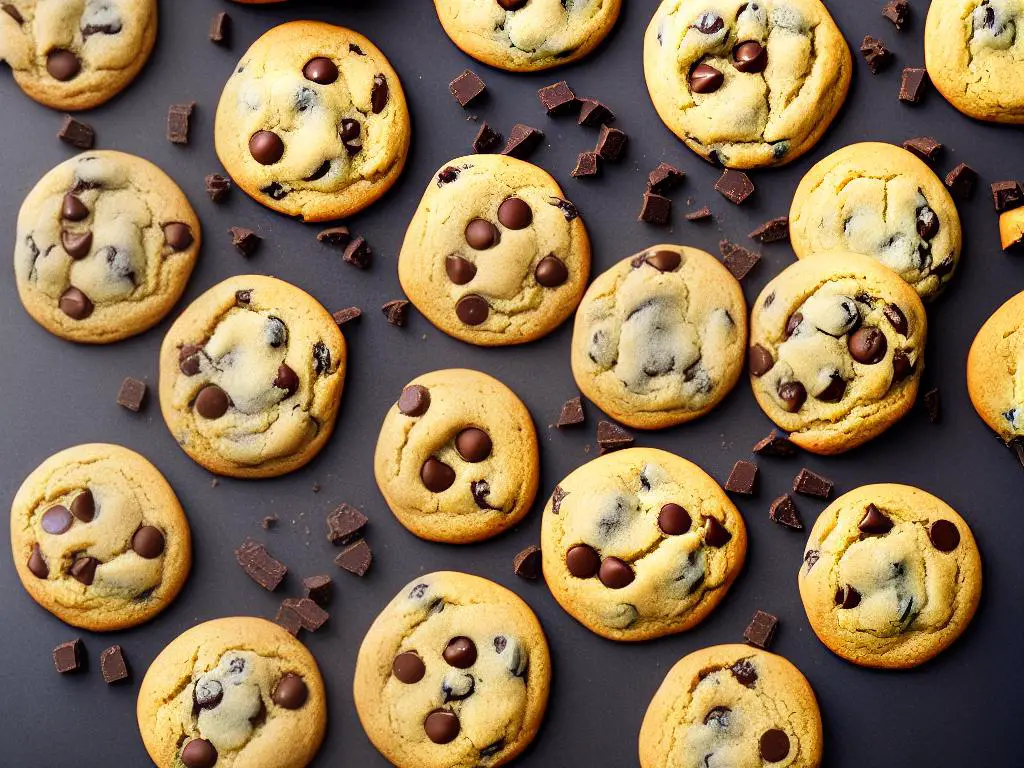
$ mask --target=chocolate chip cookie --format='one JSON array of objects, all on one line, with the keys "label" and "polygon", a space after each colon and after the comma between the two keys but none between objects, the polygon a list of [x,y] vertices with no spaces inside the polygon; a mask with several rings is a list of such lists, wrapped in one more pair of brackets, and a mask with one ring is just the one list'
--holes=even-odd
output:
[{"label": "chocolate chip cookie", "polygon": [[47,173],[26,197],[19,214],[14,255],[15,276],[19,295],[28,313],[47,330],[63,338],[84,343],[109,343],[143,332],[161,320],[178,300],[192,271],[201,244],[200,223],[183,193],[165,173],[144,159],[116,151],[92,151],[70,158]]},{"label": "chocolate chip cookie", "polygon": [[536,432],[529,413],[517,396],[501,382],[476,370],[440,370],[417,377],[405,387],[385,417],[377,443],[374,461],[376,481],[390,508],[405,527],[423,539],[464,544],[489,538],[518,523],[531,508],[538,484],[539,460]]},{"label": "chocolate chip cookie", "polygon": [[906,668],[917,666],[938,654],[960,636],[975,615],[982,588],[981,558],[967,522],[943,501],[917,488],[895,484],[864,485],[838,498],[820,514],[810,534],[798,576],[800,594],[811,626],[821,641],[837,655],[863,667]]},{"label": "chocolate chip cookie", "polygon": [[972,343],[967,362],[967,383],[969,396],[979,416],[1008,445],[1015,447],[1024,455],[1024,293],[1019,293],[1004,304],[985,322]]},{"label": "chocolate chip cookie", "polygon": [[106,101],[121,91],[134,79],[148,59],[157,35],[157,0],[77,0],[66,2],[47,0],[9,0],[0,5],[0,59],[11,67],[16,83],[32,99],[51,108],[69,111],[89,109]]},{"label": "chocolate chip cookie", "polygon": [[813,147],[835,117],[848,92],[852,67],[849,47],[823,4],[817,0],[664,0],[656,11],[645,36],[644,65],[647,84],[654,106],[667,126],[696,153],[713,162],[732,168],[751,168],[786,164]]},{"label": "chocolate chip cookie", "polygon": [[408,151],[411,128],[405,97],[397,75],[382,52],[362,35],[346,28],[313,21],[295,21],[270,29],[247,50],[224,88],[216,113],[215,140],[217,155],[235,182],[255,200],[274,210],[312,222],[344,218],[370,205],[388,190],[401,174]]},{"label": "chocolate chip cookie", "polygon": [[898,275],[869,256],[847,252],[820,252],[787,267],[763,289],[752,310],[749,367],[753,390],[760,407],[779,427],[789,432],[791,441],[813,453],[836,454],[857,446],[884,432],[912,407],[919,387],[927,328],[926,312],[916,291]]},{"label": "chocolate chip cookie", "polygon": [[13,558],[22,584],[35,601],[66,623],[94,631],[118,630],[141,624],[161,612],[176,598],[187,577],[192,563],[189,526],[177,497],[160,472],[142,456],[125,448],[107,444],[85,444],[62,450],[42,463],[23,482],[14,499],[11,511],[11,538]]},{"label": "chocolate chip cookie", "polygon": [[440,23],[449,37],[463,52],[484,63],[509,71],[533,71],[547,69],[582,58],[596,48],[610,31],[619,16],[622,0],[576,0],[567,3],[562,0],[434,0]]},{"label": "chocolate chip cookie", "polygon": [[214,473],[236,477],[267,477],[285,474],[304,465],[317,454],[331,434],[339,407],[346,369],[346,341],[329,313],[313,298],[296,287],[275,278],[253,275],[228,278],[203,294],[186,309],[166,334],[160,353],[160,399],[163,416],[174,438],[191,458]]},{"label": "chocolate chip cookie", "polygon": [[1020,74],[1024,64],[1024,37],[1020,33],[1024,20],[1024,3],[1019,0],[934,0],[929,7],[925,28],[925,55],[928,74],[934,85],[953,106],[965,114],[981,120],[1009,123],[1024,123],[1024,80]]},{"label": "chocolate chip cookie", "polygon": [[576,382],[583,394],[616,420],[633,427],[655,429],[682,423],[702,416],[720,402],[736,383],[742,371],[747,337],[746,305],[739,283],[717,259],[698,249],[672,245],[657,245],[624,260],[597,278],[587,290],[576,316],[572,346],[572,367]]},{"label": "chocolate chip cookie", "polygon": [[158,768],[303,768],[314,758],[326,729],[326,693],[316,661],[305,647],[280,626],[257,617],[221,618],[198,625],[182,633],[161,651],[146,673],[137,699],[137,717],[143,743]]},{"label": "chocolate chip cookie", "polygon": [[823,748],[822,723],[817,701],[807,680],[795,666],[780,656],[745,645],[734,644],[705,648],[687,655],[672,667],[649,706],[640,731],[640,768],[705,768],[709,766],[727,766],[731,768],[761,768],[767,765],[782,765],[794,768],[816,768],[821,764]]},{"label": "chocolate chip cookie", "polygon": [[583,294],[590,268],[590,244],[582,219],[552,177],[534,165],[508,156],[482,154],[455,159],[440,169],[431,180],[407,232],[399,259],[399,277],[406,295],[433,324],[446,333],[467,342],[487,346],[523,343],[547,334],[571,315]]},{"label": "chocolate chip cookie", "polygon": [[802,179],[792,202],[789,219],[790,239],[798,258],[824,251],[837,252],[850,251],[871,256],[900,274],[926,301],[938,295],[951,278],[959,260],[961,245],[961,228],[956,206],[943,183],[926,164],[905,149],[881,142],[865,142],[844,147],[817,163]]},{"label": "chocolate chip cookie", "polygon": [[407,584],[376,619],[363,640],[357,659],[353,693],[359,718],[372,743],[393,764],[410,768],[443,768],[504,765],[523,751],[536,734],[546,708],[551,672],[549,650],[541,626],[528,606],[513,593],[488,580],[457,572],[439,572],[422,576]]},{"label": "chocolate chip cookie", "polygon": [[555,598],[568,613],[598,635],[614,640],[635,641],[681,632],[696,626],[719,604],[744,565],[747,544],[746,529],[740,513],[716,482],[696,465],[674,454],[651,448],[628,448],[596,458],[571,473],[556,486],[542,516],[543,575]]}]

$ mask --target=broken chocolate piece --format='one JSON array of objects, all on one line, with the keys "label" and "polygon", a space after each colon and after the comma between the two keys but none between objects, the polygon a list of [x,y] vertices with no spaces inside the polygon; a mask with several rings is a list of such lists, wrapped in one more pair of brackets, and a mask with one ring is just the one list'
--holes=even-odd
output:
[{"label": "broken chocolate piece", "polygon": [[648,190],[657,194],[664,194],[673,190],[679,187],[685,178],[685,172],[675,167],[668,163],[662,162],[648,174]]},{"label": "broken chocolate piece", "polygon": [[187,145],[189,142],[191,119],[196,105],[195,101],[187,104],[175,104],[170,106],[167,119],[167,137],[170,142],[181,145]]},{"label": "broken chocolate piece", "polygon": [[772,243],[785,241],[789,239],[789,220],[787,216],[782,216],[770,220],[766,222],[749,234],[750,238],[757,240],[762,243]]},{"label": "broken chocolate piece", "polygon": [[605,105],[595,99],[585,98],[580,100],[580,113],[578,119],[578,125],[583,126],[594,127],[611,122],[615,119],[613,112]]},{"label": "broken chocolate piece", "polygon": [[336,546],[349,543],[361,534],[368,522],[368,518],[359,510],[347,503],[343,503],[328,514],[326,519],[328,528],[327,537],[330,542]]},{"label": "broken chocolate piece", "polygon": [[770,519],[776,523],[794,530],[803,530],[803,524],[793,498],[788,494],[779,497],[773,501],[770,507]]},{"label": "broken chocolate piece", "polygon": [[321,628],[329,618],[329,614],[310,598],[286,598],[282,604],[282,609],[287,609],[294,613],[301,627],[307,631],[314,632]]},{"label": "broken chocolate piece", "polygon": [[710,221],[712,217],[712,212],[710,208],[706,206],[701,208],[687,213],[685,217],[688,221],[695,222],[703,222]]},{"label": "broken chocolate piece", "polygon": [[941,405],[940,392],[936,387],[923,394],[923,402],[928,420],[932,423],[938,423],[941,419]]},{"label": "broken chocolate piece", "polygon": [[727,168],[715,183],[714,188],[731,202],[737,205],[744,203],[754,193],[755,188],[749,177],[744,172]]},{"label": "broken chocolate piece", "polygon": [[593,151],[583,151],[578,157],[576,166],[570,174],[576,178],[593,177],[598,175],[600,168],[598,154]]},{"label": "broken chocolate piece", "polygon": [[534,544],[527,547],[518,553],[515,557],[513,563],[514,573],[519,577],[532,580],[538,579],[542,573],[541,562],[541,550],[539,546]]},{"label": "broken chocolate piece", "polygon": [[910,11],[910,6],[908,0],[889,0],[883,8],[881,12],[884,17],[893,23],[898,31],[902,31],[909,19]]},{"label": "broken chocolate piece", "polygon": [[927,71],[923,68],[906,67],[903,71],[901,79],[901,84],[899,92],[899,100],[908,103],[919,104],[927,79]]},{"label": "broken chocolate piece", "polygon": [[559,428],[578,425],[584,423],[585,417],[581,396],[577,396],[565,402],[562,407],[556,427]]},{"label": "broken chocolate piece", "polygon": [[472,71],[467,69],[451,82],[449,86],[450,91],[453,96],[463,108],[467,107],[470,103],[479,98],[485,93],[486,87],[484,81]]},{"label": "broken chocolate piece", "polygon": [[618,161],[621,157],[628,142],[628,137],[623,131],[606,125],[602,125],[595,150],[597,154],[601,159],[613,162]]},{"label": "broken chocolate piece", "polygon": [[365,540],[360,539],[335,557],[334,562],[340,567],[349,572],[361,577],[365,575],[369,569],[372,562],[372,552]]},{"label": "broken chocolate piece", "polygon": [[92,149],[95,142],[95,130],[89,125],[73,118],[67,114],[57,135],[60,140],[79,149],[86,150]]},{"label": "broken chocolate piece", "polygon": [[502,139],[501,134],[493,130],[485,121],[481,125],[474,139],[472,146],[474,153],[482,154],[495,152],[500,144]]},{"label": "broken chocolate piece", "polygon": [[733,276],[738,280],[742,280],[759,262],[761,258],[760,254],[749,250],[739,245],[726,240],[721,240],[719,244],[720,250],[723,257],[723,263]]},{"label": "broken chocolate piece", "polygon": [[276,527],[279,521],[277,515],[267,515],[262,518],[261,523],[261,527],[265,530],[270,530]]},{"label": "broken chocolate piece", "polygon": [[143,403],[146,393],[146,385],[143,381],[130,377],[126,377],[122,383],[117,396],[117,403],[123,407],[134,412],[139,412]]},{"label": "broken chocolate piece", "polygon": [[563,115],[579,109],[581,103],[565,80],[551,85],[538,89],[538,97],[548,115]]},{"label": "broken chocolate piece", "polygon": [[318,605],[325,608],[329,603],[333,592],[333,581],[329,575],[324,574],[303,578],[303,585],[306,597],[312,600]]},{"label": "broken chocolate piece", "polygon": [[104,680],[108,685],[122,681],[128,678],[128,670],[126,661],[121,646],[114,645],[102,651],[100,658],[101,673]]},{"label": "broken chocolate piece", "polygon": [[622,427],[614,423],[603,420],[599,422],[597,429],[597,440],[600,450],[600,455],[631,446],[634,442],[634,436]]},{"label": "broken chocolate piece", "polygon": [[991,189],[994,206],[997,212],[1001,212],[1019,207],[1024,200],[1024,190],[1020,182],[1014,180],[998,181],[991,184]]},{"label": "broken chocolate piece", "polygon": [[82,668],[84,661],[84,648],[81,639],[74,640],[62,643],[53,649],[52,655],[54,664],[58,672],[62,674],[77,672]]},{"label": "broken chocolate piece", "polygon": [[209,35],[210,42],[227,47],[230,47],[231,19],[227,12],[217,12],[212,18]]},{"label": "broken chocolate piece", "polygon": [[781,457],[790,457],[796,455],[797,449],[796,445],[773,429],[768,436],[759,441],[753,446],[752,451],[756,454],[761,455]]},{"label": "broken chocolate piece", "polygon": [[409,301],[402,299],[397,299],[386,302],[381,309],[389,324],[399,327],[404,327],[407,321]]},{"label": "broken chocolate piece", "polygon": [[877,74],[889,66],[894,58],[892,52],[886,48],[882,41],[867,34],[863,39],[860,48],[860,52],[864,58],[872,74]]},{"label": "broken chocolate piece", "polygon": [[357,307],[354,306],[346,308],[333,312],[332,317],[339,327],[356,320],[361,316],[361,310]]},{"label": "broken chocolate piece", "polygon": [[235,553],[237,561],[247,574],[262,587],[270,591],[274,591],[284,579],[287,573],[287,567],[272,557],[263,545],[247,538]]},{"label": "broken chocolate piece", "polygon": [[973,195],[977,180],[977,173],[969,166],[964,163],[960,163],[945,176],[945,183],[950,192],[953,196],[962,200],[970,199]]},{"label": "broken chocolate piece", "polygon": [[743,634],[744,638],[748,644],[763,650],[768,650],[774,639],[778,626],[778,619],[773,615],[758,609]]},{"label": "broken chocolate piece", "polygon": [[205,188],[212,202],[219,203],[223,201],[227,196],[231,187],[231,180],[221,174],[213,173],[207,175],[204,180]]},{"label": "broken chocolate piece", "polygon": [[668,198],[649,191],[644,193],[642,207],[638,216],[638,220],[648,223],[661,226],[668,224],[671,214],[671,207],[672,201]]},{"label": "broken chocolate piece", "polygon": [[372,262],[372,251],[365,239],[360,236],[355,236],[348,244],[345,248],[342,257],[344,261],[360,269],[368,269]]},{"label": "broken chocolate piece", "polygon": [[756,485],[758,471],[758,467],[754,463],[744,460],[737,460],[734,465],[724,486],[724,490],[744,495],[753,495]]},{"label": "broken chocolate piece", "polygon": [[828,499],[833,488],[833,483],[826,478],[813,472],[806,468],[803,468],[794,479],[792,486],[794,492],[823,499]]},{"label": "broken chocolate piece", "polygon": [[352,240],[352,234],[347,226],[341,225],[322,230],[316,235],[318,242],[322,243],[326,245],[343,249],[347,247]]},{"label": "broken chocolate piece", "polygon": [[249,229],[241,227],[231,227],[229,231],[232,237],[232,243],[241,254],[246,257],[250,257],[254,255],[262,242],[262,238],[253,231]]},{"label": "broken chocolate piece", "polygon": [[934,161],[943,148],[943,145],[930,137],[915,137],[907,140],[903,142],[902,147],[911,152],[923,160],[928,161]]},{"label": "broken chocolate piece", "polygon": [[526,159],[539,145],[544,136],[543,132],[521,123],[517,123],[513,127],[506,145],[501,154],[519,159]]},{"label": "broken chocolate piece", "polygon": [[292,636],[296,636],[302,627],[301,621],[298,615],[291,606],[281,604],[273,621],[289,632]]}]

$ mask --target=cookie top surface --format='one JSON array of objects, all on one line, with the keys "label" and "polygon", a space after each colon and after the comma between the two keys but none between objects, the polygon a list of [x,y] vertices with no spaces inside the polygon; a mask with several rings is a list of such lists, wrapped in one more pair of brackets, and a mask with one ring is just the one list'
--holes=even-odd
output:
[{"label": "cookie top surface", "polygon": [[558,484],[543,513],[542,544],[544,578],[556,599],[568,613],[597,634],[613,640],[638,641],[684,631],[700,623],[721,601],[745,562],[747,530],[739,512],[716,482],[696,465],[674,454],[651,448],[630,448],[598,457],[574,471]]},{"label": "cookie top surface", "polygon": [[821,251],[850,251],[871,256],[899,274],[926,300],[938,295],[951,278],[959,260],[961,244],[961,228],[957,208],[943,183],[925,163],[906,150],[886,143],[868,142],[846,146],[814,165],[802,179],[792,202],[789,219],[791,243],[799,258]]},{"label": "cookie top surface", "polygon": [[151,664],[140,687],[137,703],[138,724],[145,747],[158,768],[303,768],[314,758],[326,729],[326,692],[316,661],[301,643],[276,624],[259,618],[237,617],[212,620],[187,630],[166,646]]},{"label": "cookie top surface", "polygon": [[788,164],[812,147],[828,127],[846,97],[853,63],[846,42],[822,3],[817,0],[664,0],[656,11],[645,36],[644,65],[647,83],[655,108],[668,127],[694,151],[705,158],[734,169]]},{"label": "cookie top surface", "polygon": [[551,176],[532,164],[507,156],[482,154],[454,159],[434,174],[406,233],[399,260],[399,279],[408,298],[437,328],[463,341],[486,346],[522,343],[547,334],[571,315],[583,294],[590,269],[590,244],[582,219]]},{"label": "cookie top surface", "polygon": [[1007,444],[1024,439],[1024,293],[1019,293],[1007,301],[985,322],[972,343],[967,363],[967,385],[971,401],[979,415]]},{"label": "cookie top surface", "polygon": [[1024,79],[1019,75],[1024,64],[1024,37],[1020,33],[1024,20],[1024,0],[934,0],[929,7],[925,28],[925,56],[929,78],[946,99],[962,112],[978,119],[1008,123],[1024,123]]},{"label": "cookie top surface", "polygon": [[355,671],[354,696],[357,713],[370,740],[389,761],[404,768],[472,768],[506,764],[523,750],[535,736],[546,707],[551,673],[549,650],[541,627],[531,609],[512,592],[488,580],[457,572],[438,572],[422,576],[407,584],[374,621],[361,645]]},{"label": "cookie top surface", "polygon": [[216,111],[215,140],[217,155],[235,182],[250,196],[271,209],[309,221],[337,220],[362,210],[382,195],[400,175],[407,155],[411,132],[408,108],[399,78],[382,52],[365,37],[349,29],[315,21],[295,21],[272,28],[249,47],[226,84]]},{"label": "cookie top surface", "polygon": [[179,593],[191,568],[190,530],[178,498],[158,470],[140,454],[112,444],[84,444],[61,451],[47,459],[27,477],[16,494],[11,509],[11,536],[13,559],[23,585],[35,601],[67,624],[95,631],[120,630],[147,621],[167,607]]},{"label": "cookie top surface", "polygon": [[67,0],[60,2],[41,0],[8,0],[0,10],[0,59],[11,67],[16,82],[29,97],[51,108],[72,111],[92,108],[112,98],[133,80],[147,60],[155,42],[157,30],[157,0]]},{"label": "cookie top surface", "polygon": [[587,291],[576,315],[572,347],[572,365],[575,379],[583,394],[619,422],[638,428],[661,428],[689,421],[707,413],[732,389],[742,372],[747,333],[746,306],[740,284],[717,259],[697,249],[673,245],[656,245],[622,261],[596,278]]},{"label": "cookie top surface", "polygon": [[346,343],[335,321],[317,301],[297,287],[271,277],[244,274],[223,281],[200,296],[180,316],[165,336],[160,353],[160,398],[163,417],[177,442],[193,460],[215,473],[238,477],[264,477],[280,475],[301,467],[319,451],[332,432],[341,397],[346,368]]},{"label": "cookie top surface", "polygon": [[539,459],[536,432],[528,410],[514,393],[498,380],[477,371],[454,369],[436,371],[417,377],[402,390],[396,403],[387,412],[377,442],[374,465],[377,483],[390,508],[405,527],[422,538],[451,543],[467,543],[491,537],[518,523],[530,509],[536,493],[539,474]]},{"label": "cookie top surface", "polygon": [[533,71],[547,69],[582,58],[594,49],[612,29],[620,13],[622,0],[579,0],[569,3],[558,0],[435,0],[437,13],[445,32],[461,50],[476,59],[492,66],[511,71]]},{"label": "cookie top surface", "polygon": [[801,447],[819,454],[839,453],[866,442],[887,429],[912,407],[919,387],[927,328],[926,312],[917,293],[894,272],[869,257],[858,254],[822,252],[788,266],[764,288],[752,309],[749,363],[753,391],[761,409]]},{"label": "cookie top surface", "polygon": [[75,156],[52,169],[36,184],[23,203],[19,213],[14,254],[15,277],[21,300],[29,314],[48,331],[74,342],[109,343],[145,331],[165,316],[181,295],[193,268],[202,241],[199,221],[181,190],[163,171],[142,158],[115,151],[92,151]]},{"label": "cookie top surface", "polygon": [[943,501],[915,487],[893,484],[864,485],[838,498],[820,514],[810,534],[799,573],[799,589],[809,621],[821,641],[836,654],[863,667],[906,668],[922,664],[949,646],[969,625],[979,601],[982,582],[981,559],[971,531],[964,520]]},{"label": "cookie top surface", "polygon": [[672,667],[649,706],[640,731],[640,768],[702,768],[722,765],[731,768],[761,768],[766,765],[794,768],[817,768],[821,763],[823,747],[822,723],[817,701],[807,680],[796,667],[783,657],[745,645],[731,644],[700,649],[684,657]]}]

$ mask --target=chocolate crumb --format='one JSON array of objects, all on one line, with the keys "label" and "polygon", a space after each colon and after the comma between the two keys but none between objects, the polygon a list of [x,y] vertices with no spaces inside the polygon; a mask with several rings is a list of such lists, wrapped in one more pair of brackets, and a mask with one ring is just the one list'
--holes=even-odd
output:
[{"label": "chocolate crumb", "polygon": [[936,387],[923,394],[923,402],[927,417],[929,422],[934,423],[938,423],[941,419],[941,405],[940,392]]}]

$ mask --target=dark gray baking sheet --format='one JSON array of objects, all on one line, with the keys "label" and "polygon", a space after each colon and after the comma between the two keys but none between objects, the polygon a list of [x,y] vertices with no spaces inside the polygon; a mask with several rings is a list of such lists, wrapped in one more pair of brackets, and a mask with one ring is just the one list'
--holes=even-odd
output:
[{"label": "dark gray baking sheet", "polygon": [[[1024,286],[1024,261],[999,251],[996,219],[985,186],[961,209],[966,246],[961,270],[942,300],[932,307],[924,387],[941,387],[943,422],[933,426],[919,409],[882,437],[840,458],[763,459],[760,495],[739,502],[751,534],[746,569],[718,611],[690,633],[640,645],[617,645],[595,637],[560,610],[542,583],[523,582],[511,573],[512,555],[539,538],[541,502],[559,479],[594,455],[595,407],[582,431],[551,429],[563,400],[576,393],[569,366],[570,325],[521,348],[479,349],[448,338],[415,313],[404,330],[387,325],[378,307],[400,294],[395,263],[406,225],[434,169],[467,151],[478,126],[450,97],[447,83],[468,66],[483,76],[491,95],[474,113],[506,133],[517,120],[545,130],[547,140],[532,159],[553,173],[583,213],[593,240],[596,272],[657,241],[680,242],[715,252],[722,236],[740,240],[768,217],[786,214],[795,184],[813,162],[848,142],[932,135],[947,146],[939,164],[943,172],[966,160],[987,182],[1024,175],[1023,130],[976,123],[958,114],[932,89],[917,107],[897,102],[900,67],[922,64],[925,1],[915,0],[910,30],[899,33],[879,14],[879,0],[834,0],[829,6],[854,50],[865,33],[882,37],[898,55],[895,67],[872,77],[858,55],[848,103],[820,145],[789,168],[752,174],[759,190],[748,204],[738,209],[711,189],[717,173],[685,149],[660,123],[646,94],[641,67],[642,36],[655,0],[628,0],[619,26],[594,56],[553,73],[515,77],[470,61],[446,39],[427,0],[326,0],[259,7],[204,0],[163,0],[157,48],[138,80],[120,97],[83,117],[98,129],[98,147],[136,152],[163,167],[184,189],[201,217],[206,242],[181,307],[224,277],[251,271],[276,275],[307,289],[331,310],[357,303],[366,315],[348,330],[350,372],[336,433],[318,459],[289,477],[259,482],[212,479],[179,450],[163,423],[154,397],[138,416],[114,404],[121,377],[135,375],[156,384],[158,346],[172,318],[138,338],[96,349],[65,343],[34,324],[19,304],[10,267],[0,282],[0,496],[8,503],[25,476],[50,453],[80,442],[109,440],[140,451],[163,471],[181,498],[194,531],[195,561],[191,579],[177,602],[157,620],[135,630],[101,636],[67,627],[36,606],[23,591],[7,554],[0,557],[0,766],[147,765],[133,714],[138,683],[156,652],[195,622],[238,613],[272,617],[281,597],[299,592],[301,576],[328,571],[339,580],[330,623],[307,640],[329,685],[330,726],[317,766],[384,766],[359,726],[352,703],[351,682],[358,644],[373,618],[400,587],[420,573],[451,568],[485,576],[513,588],[538,612],[551,640],[555,672],[547,718],[523,766],[635,766],[637,733],[647,704],[671,664],[697,648],[738,639],[755,608],[774,612],[782,621],[775,649],[798,665],[816,689],[824,716],[826,765],[836,768],[875,766],[1024,766],[1021,720],[1024,532],[1021,467],[974,414],[966,394],[963,367],[971,339],[987,315]],[[214,206],[203,193],[203,175],[220,169],[212,147],[212,121],[221,86],[249,43],[276,23],[307,17],[349,25],[383,48],[402,78],[414,118],[414,145],[405,174],[390,195],[350,222],[377,252],[372,270],[360,273],[314,239],[317,229],[269,212],[235,190],[226,205]],[[795,587],[805,537],[770,523],[766,508],[805,464],[833,478],[840,493],[864,483],[892,481],[917,485],[945,499],[971,523],[985,559],[985,591],[977,618],[961,640],[935,661],[908,673],[857,669],[831,655],[810,632]],[[380,420],[405,383],[423,371],[458,366],[477,368],[499,377],[521,396],[535,417],[542,447],[541,500],[518,529],[481,545],[458,547],[422,542],[398,526],[372,481],[372,455]],[[11,253],[18,207],[33,183],[72,151],[54,138],[62,117],[22,96],[5,67],[0,76],[0,233]],[[693,424],[639,437],[639,444],[670,449],[697,462],[720,481],[771,425],[757,408],[745,379],[714,413]],[[592,146],[597,131],[543,115],[534,90],[561,78],[612,106],[631,141],[626,159],[585,183],[569,178],[577,153]],[[366,510],[376,560],[362,581],[335,568],[324,532],[324,512],[343,500]],[[635,222],[648,171],[663,159],[687,170],[670,230]],[[265,542],[293,571],[277,594],[265,593],[237,567],[232,552],[247,535]],[[49,659],[53,645],[81,634],[91,659],[88,674],[61,678]],[[191,147],[173,146],[163,138],[167,106],[192,99],[198,104]],[[134,674],[132,685],[108,688],[98,673],[99,652],[113,642],[123,645]],[[784,243],[764,247],[764,261],[744,282],[748,302],[794,255]],[[250,226],[266,238],[260,253],[247,262],[231,247],[228,226]],[[218,10],[229,10],[235,22],[234,46],[228,51],[206,41],[209,19]],[[687,223],[683,211],[708,203],[716,215],[710,226]],[[822,504],[797,498],[806,523],[812,523]],[[281,517],[279,529],[264,533],[258,521],[270,513]]]}]

